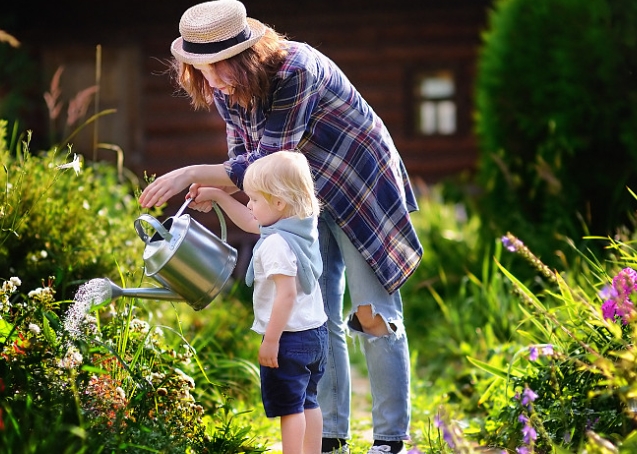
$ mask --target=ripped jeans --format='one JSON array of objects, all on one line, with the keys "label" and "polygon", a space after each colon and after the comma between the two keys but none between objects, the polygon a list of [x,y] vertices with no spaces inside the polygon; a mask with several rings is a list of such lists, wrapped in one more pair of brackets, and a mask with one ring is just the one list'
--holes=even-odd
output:
[{"label": "ripped jeans", "polygon": [[[397,441],[408,438],[411,408],[410,403],[410,362],[407,339],[403,323],[402,302],[399,291],[390,295],[379,282],[371,268],[328,213],[324,212],[319,217],[319,239],[324,269],[320,281],[328,323],[328,359],[325,373],[319,383],[318,398],[323,416],[323,438],[350,438],[350,412],[351,394],[350,367],[346,336],[348,332],[361,337],[369,376],[372,401],[373,436],[375,440]],[[380,338],[363,333],[353,314],[360,305],[372,305],[372,314],[381,314],[391,334]],[[353,310],[347,318],[347,327],[343,313],[343,301],[346,279]]]}]

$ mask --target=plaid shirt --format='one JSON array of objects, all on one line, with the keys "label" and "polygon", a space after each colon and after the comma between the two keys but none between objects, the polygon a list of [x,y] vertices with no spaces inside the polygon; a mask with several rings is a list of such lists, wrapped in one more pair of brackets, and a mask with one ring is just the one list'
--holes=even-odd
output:
[{"label": "plaid shirt", "polygon": [[289,55],[273,81],[269,102],[252,112],[229,103],[227,96],[215,89],[215,104],[226,123],[228,147],[230,160],[225,163],[225,168],[233,182],[241,189],[246,166],[260,157],[276,151],[297,149],[305,154],[312,169],[318,196],[324,207],[333,217],[375,272],[383,286],[391,293],[397,290],[415,270],[422,255],[422,249],[408,213],[417,210],[417,204],[404,165],[385,125],[334,63],[316,50],[305,44],[287,41]]}]

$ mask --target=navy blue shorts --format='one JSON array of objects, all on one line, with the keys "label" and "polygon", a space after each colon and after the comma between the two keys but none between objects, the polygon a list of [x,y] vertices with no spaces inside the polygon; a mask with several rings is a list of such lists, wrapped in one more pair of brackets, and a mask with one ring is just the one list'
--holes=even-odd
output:
[{"label": "navy blue shorts", "polygon": [[283,332],[279,343],[278,368],[260,367],[262,400],[266,416],[270,418],[300,413],[307,409],[318,408],[317,393],[318,382],[324,373],[327,360],[327,346],[328,332],[325,324],[317,328],[298,332]]}]

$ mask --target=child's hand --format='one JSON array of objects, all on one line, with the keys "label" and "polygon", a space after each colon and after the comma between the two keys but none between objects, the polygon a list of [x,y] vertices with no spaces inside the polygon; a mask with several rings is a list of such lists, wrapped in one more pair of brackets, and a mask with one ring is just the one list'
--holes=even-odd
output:
[{"label": "child's hand", "polygon": [[214,187],[204,186],[198,183],[195,183],[190,186],[189,191],[186,197],[191,199],[191,202],[188,207],[195,210],[203,212],[207,212],[211,211],[214,202],[218,202],[219,194],[223,194],[223,190]]},{"label": "child's hand", "polygon": [[278,357],[279,343],[277,342],[268,341],[264,339],[260,347],[259,352],[258,358],[259,364],[265,367],[278,368]]}]

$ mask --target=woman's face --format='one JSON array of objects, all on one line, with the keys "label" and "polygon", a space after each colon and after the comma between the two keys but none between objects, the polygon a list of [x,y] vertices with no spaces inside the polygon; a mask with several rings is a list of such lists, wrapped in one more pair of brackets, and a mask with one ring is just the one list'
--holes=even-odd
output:
[{"label": "woman's face", "polygon": [[199,64],[193,65],[195,69],[200,71],[210,86],[219,90],[226,95],[232,94],[234,90],[233,83],[229,73],[227,65],[226,66],[223,61],[212,64]]}]

